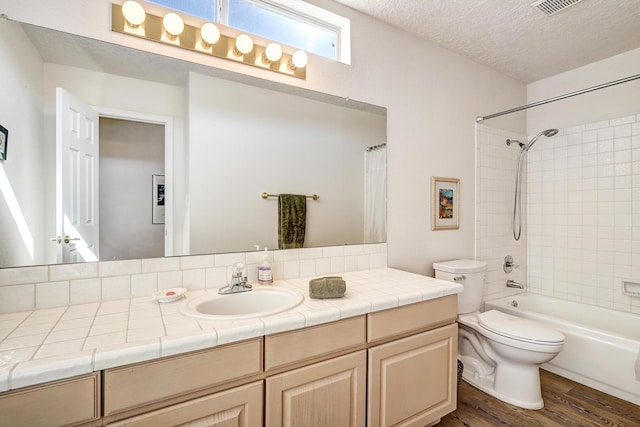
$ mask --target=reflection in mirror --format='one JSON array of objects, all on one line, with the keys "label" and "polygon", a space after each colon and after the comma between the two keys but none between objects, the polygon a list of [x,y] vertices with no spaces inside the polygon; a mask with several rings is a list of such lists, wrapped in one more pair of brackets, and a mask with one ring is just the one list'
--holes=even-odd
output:
[{"label": "reflection in mirror", "polygon": [[[278,198],[261,199],[261,193],[319,194],[319,200],[308,199],[304,247],[385,242],[386,235],[386,148],[367,150],[386,143],[386,111],[382,108],[233,74],[207,67],[25,24],[0,19],[0,70],[3,94],[13,102],[0,104],[0,124],[11,131],[11,149],[6,160],[0,162],[0,267],[61,263],[63,249],[76,254],[74,260],[82,261],[80,244],[61,227],[60,199],[67,197],[78,222],[96,221],[100,231],[91,255],[107,260],[254,250],[254,246],[278,248]],[[91,212],[88,204],[67,196],[68,186],[59,185],[61,152],[56,150],[56,90],[58,86],[99,112],[99,152],[91,170],[95,179],[85,171],[73,184],[80,189],[93,179],[98,183],[96,212]],[[155,222],[152,176],[166,175],[164,201],[167,214],[165,224]]]}]

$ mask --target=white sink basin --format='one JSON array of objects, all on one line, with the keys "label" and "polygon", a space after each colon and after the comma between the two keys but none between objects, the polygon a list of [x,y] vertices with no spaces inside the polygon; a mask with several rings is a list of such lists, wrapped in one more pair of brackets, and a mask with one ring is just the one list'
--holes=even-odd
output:
[{"label": "white sink basin", "polygon": [[178,308],[181,314],[191,317],[206,320],[236,320],[263,317],[288,310],[300,304],[304,298],[301,293],[277,287],[255,286],[252,291],[222,295],[212,292],[185,300]]}]

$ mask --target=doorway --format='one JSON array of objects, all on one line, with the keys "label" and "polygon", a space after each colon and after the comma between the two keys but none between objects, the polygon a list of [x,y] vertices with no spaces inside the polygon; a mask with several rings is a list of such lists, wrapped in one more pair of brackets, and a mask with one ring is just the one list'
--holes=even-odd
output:
[{"label": "doorway", "polygon": [[153,177],[165,177],[165,126],[161,124],[144,122],[101,116],[99,120],[100,146],[99,152],[100,250],[100,260],[113,260],[163,257],[165,253],[165,227],[164,218],[157,215],[153,217],[153,212],[165,209],[164,200],[158,200],[153,189]]}]

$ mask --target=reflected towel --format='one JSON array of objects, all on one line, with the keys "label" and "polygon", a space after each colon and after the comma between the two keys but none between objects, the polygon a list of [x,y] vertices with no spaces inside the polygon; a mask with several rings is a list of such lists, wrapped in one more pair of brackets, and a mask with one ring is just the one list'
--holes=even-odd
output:
[{"label": "reflected towel", "polygon": [[279,249],[298,248],[302,248],[304,243],[306,226],[306,195],[280,194],[279,197],[278,222],[278,243]]}]

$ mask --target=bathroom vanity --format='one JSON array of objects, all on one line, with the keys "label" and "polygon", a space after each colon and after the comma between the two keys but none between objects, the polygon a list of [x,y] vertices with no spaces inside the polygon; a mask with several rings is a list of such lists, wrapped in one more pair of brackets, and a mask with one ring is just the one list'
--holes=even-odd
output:
[{"label": "bathroom vanity", "polygon": [[[398,285],[384,293],[373,287],[369,295],[354,284],[351,299],[311,301],[306,297],[302,306],[278,317],[282,331],[273,333],[268,318],[253,321],[263,325],[263,334],[241,333],[231,342],[165,357],[153,357],[138,363],[109,362],[113,366],[80,376],[0,393],[0,415],[11,425],[192,425],[280,426],[285,425],[324,426],[329,425],[352,426],[427,425],[456,409],[456,369],[457,339],[456,310],[459,285],[389,269],[382,269],[378,277],[386,276]],[[323,314],[338,312],[338,320],[323,321]],[[296,319],[287,327],[287,318],[300,319],[301,314],[307,323],[301,327]],[[125,351],[145,351],[145,345],[132,346]],[[238,327],[250,330],[254,322],[242,322]],[[299,280],[300,288],[309,280]]]}]

